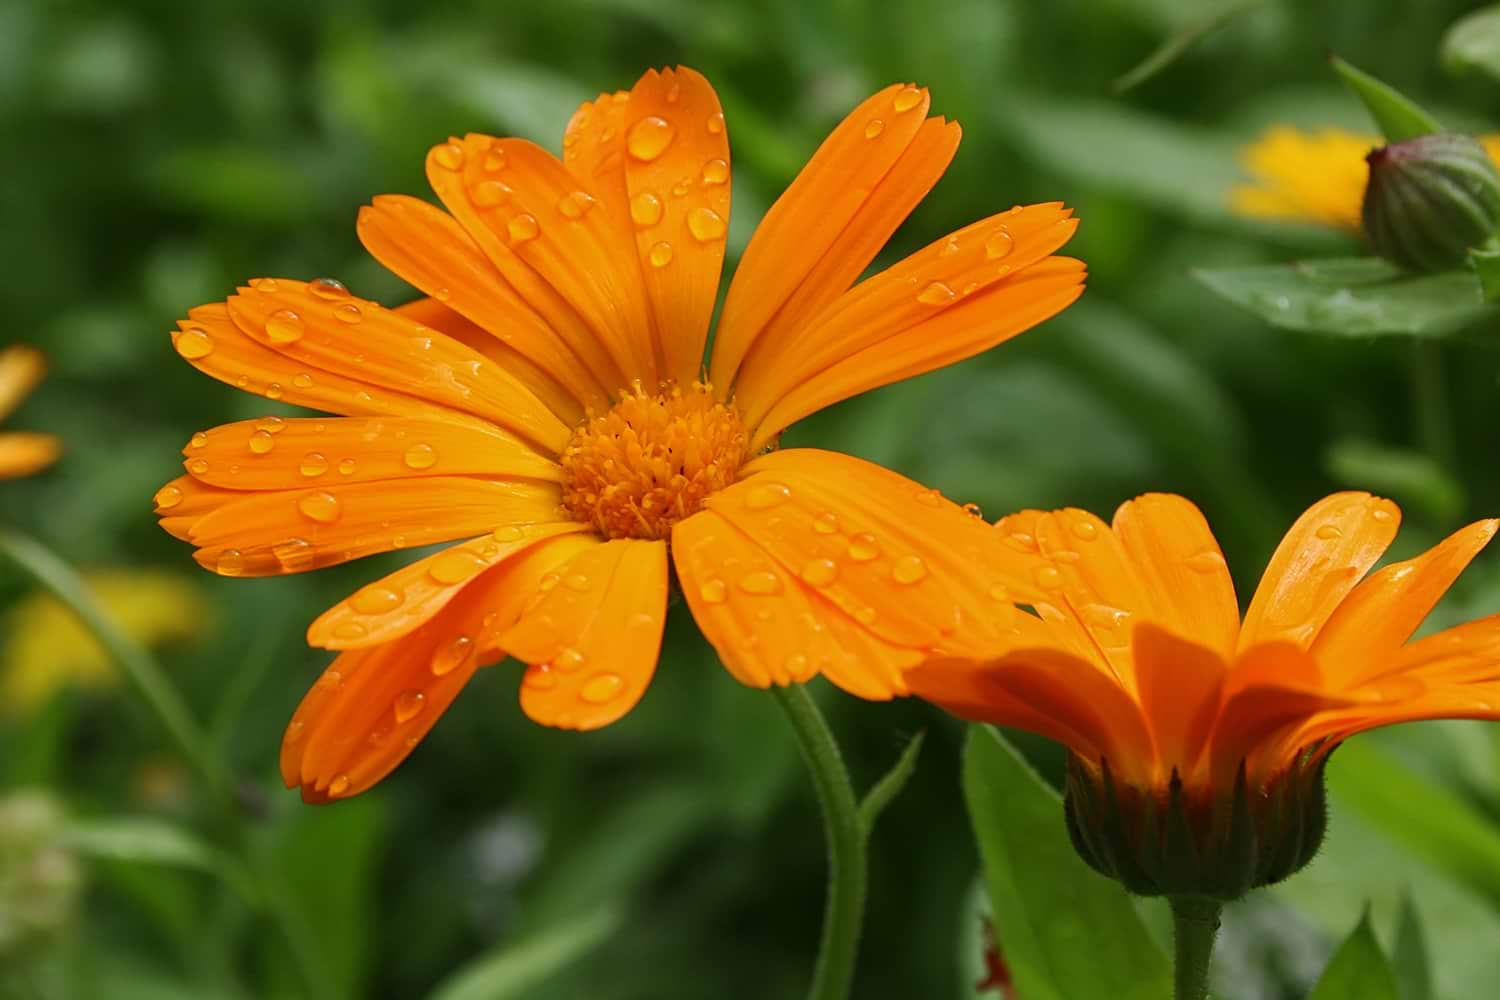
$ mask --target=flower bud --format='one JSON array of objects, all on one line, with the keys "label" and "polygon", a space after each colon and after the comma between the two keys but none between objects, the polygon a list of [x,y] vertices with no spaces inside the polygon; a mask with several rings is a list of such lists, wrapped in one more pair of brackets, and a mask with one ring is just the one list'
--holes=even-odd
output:
[{"label": "flower bud", "polygon": [[1409,139],[1376,149],[1368,154],[1369,175],[1362,206],[1362,224],[1368,241],[1376,253],[1409,270],[1424,272],[1448,270],[1463,265],[1468,251],[1488,241],[1500,227],[1500,175],[1483,147],[1471,136],[1440,132]]},{"label": "flower bud", "polygon": [[1238,899],[1251,889],[1278,882],[1306,866],[1320,847],[1327,823],[1322,756],[1315,762],[1301,760],[1262,788],[1251,788],[1242,767],[1232,789],[1208,792],[1200,798],[1189,795],[1175,773],[1167,789],[1140,788],[1118,783],[1105,760],[1100,767],[1070,754],[1065,803],[1067,826],[1075,849],[1090,866],[1139,896],[1195,896],[1227,901]]}]

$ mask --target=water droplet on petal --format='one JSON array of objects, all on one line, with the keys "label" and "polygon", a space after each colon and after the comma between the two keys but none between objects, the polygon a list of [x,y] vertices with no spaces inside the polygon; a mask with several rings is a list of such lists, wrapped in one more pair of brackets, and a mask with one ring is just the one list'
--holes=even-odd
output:
[{"label": "water droplet on petal", "polygon": [[592,195],[578,189],[566,195],[558,202],[557,209],[566,219],[576,220],[582,217],[596,202]]},{"label": "water droplet on petal", "polygon": [[288,345],[301,339],[305,331],[305,325],[299,314],[290,309],[283,309],[270,314],[265,323],[265,331],[271,343],[277,345]]},{"label": "water droplet on petal", "polygon": [[304,538],[292,537],[272,545],[272,554],[286,572],[303,572],[313,568],[317,553],[313,545]]},{"label": "water droplet on petal", "polygon": [[919,302],[928,305],[941,305],[950,302],[955,298],[956,294],[951,287],[942,282],[935,281],[928,284],[916,297]]},{"label": "water droplet on petal", "polygon": [[671,262],[673,255],[673,248],[668,242],[658,242],[649,251],[648,258],[651,265],[656,268],[663,268]]},{"label": "water droplet on petal", "polygon": [[555,656],[552,662],[554,669],[564,673],[572,673],[582,668],[586,661],[585,656],[579,651],[570,647],[565,647]]},{"label": "water droplet on petal", "polygon": [[1219,551],[1209,550],[1194,555],[1186,560],[1187,566],[1194,571],[1204,573],[1215,572],[1226,567],[1225,559]]},{"label": "water droplet on petal", "polygon": [[261,277],[251,279],[249,282],[250,287],[260,291],[270,292],[275,291],[278,287],[278,283],[275,278]]},{"label": "water droplet on petal", "polygon": [[322,277],[309,282],[307,288],[311,294],[326,301],[334,301],[349,297],[348,289],[343,283],[334,278]]},{"label": "water droplet on petal", "polygon": [[880,549],[877,541],[874,536],[868,533],[864,533],[853,536],[850,540],[847,552],[848,556],[855,561],[866,562],[873,560],[880,555]]},{"label": "water droplet on petal", "polygon": [[346,621],[338,625],[333,632],[334,638],[346,641],[353,641],[365,637],[368,633],[368,627],[362,623],[354,621]]},{"label": "water droplet on petal", "polygon": [[512,196],[513,190],[509,185],[497,180],[487,180],[474,185],[469,192],[470,199],[476,205],[483,208],[491,208],[504,203]]},{"label": "water droplet on petal", "polygon": [[351,303],[346,303],[335,308],[334,312],[334,316],[342,322],[350,325],[359,323],[362,319],[362,315],[358,307]]},{"label": "water droplet on petal", "polygon": [[393,706],[395,718],[398,724],[402,724],[414,718],[421,713],[425,705],[426,698],[422,692],[415,690],[407,690],[398,695]]},{"label": "water droplet on petal", "polygon": [[1372,511],[1371,515],[1374,520],[1382,522],[1388,521],[1392,519],[1393,515],[1390,510],[1382,508],[1378,508]]},{"label": "water droplet on petal", "polygon": [[702,170],[702,180],[705,185],[716,185],[725,183],[729,179],[730,173],[728,163],[722,159],[715,158],[707,161]]},{"label": "water droplet on petal", "polygon": [[446,675],[464,664],[472,654],[473,640],[467,636],[459,635],[450,643],[435,652],[429,666],[432,674],[439,677]]},{"label": "water droplet on petal", "polygon": [[627,138],[627,149],[631,156],[642,161],[651,161],[657,159],[669,146],[675,134],[675,127],[665,119],[659,116],[648,116],[638,121],[630,128]]},{"label": "water droplet on petal", "polygon": [[853,616],[857,622],[867,626],[873,624],[877,617],[877,611],[872,607],[864,607],[857,610]]},{"label": "water droplet on petal", "polygon": [[299,466],[299,470],[304,477],[313,478],[322,475],[327,472],[329,466],[326,457],[320,453],[311,452],[304,455]]},{"label": "water droplet on petal", "polygon": [[726,231],[726,225],[722,217],[712,210],[706,207],[699,206],[689,212],[687,220],[689,230],[696,240],[700,242],[708,242],[722,238]]},{"label": "water droplet on petal", "polygon": [[724,117],[722,112],[715,112],[709,116],[706,122],[706,129],[711,134],[722,134],[724,130]]},{"label": "water droplet on petal", "polygon": [[985,250],[986,258],[990,260],[996,260],[1004,258],[1012,252],[1014,245],[1014,240],[1007,228],[1001,227],[987,238],[985,242]]},{"label": "water droplet on petal", "polygon": [[865,138],[873,140],[883,132],[884,124],[881,119],[874,119],[867,124],[864,132]]},{"label": "water droplet on petal", "polygon": [[930,507],[941,507],[943,502],[942,494],[937,489],[924,489],[918,491],[915,495],[914,499],[920,504]]},{"label": "water droplet on petal", "polygon": [[503,149],[496,148],[488,152],[482,164],[483,169],[487,172],[497,172],[505,167],[507,160]]},{"label": "water droplet on petal", "polygon": [[512,525],[507,525],[496,528],[492,533],[492,537],[497,541],[506,543],[518,541],[524,537],[524,533],[519,527]]},{"label": "water droplet on petal", "polygon": [[284,430],[286,425],[283,418],[275,416],[269,416],[258,419],[255,424],[256,429],[273,435],[279,433]]},{"label": "water droplet on petal", "polygon": [[317,492],[304,495],[298,501],[298,508],[305,517],[320,523],[331,523],[337,520],[341,513],[341,503],[335,495],[325,492]]},{"label": "water droplet on petal", "polygon": [[267,398],[274,400],[280,399],[283,394],[283,389],[281,385],[273,382],[267,386],[265,394]]},{"label": "water droplet on petal", "polygon": [[354,459],[350,458],[345,458],[339,462],[338,470],[341,475],[348,476],[353,474],[356,470],[356,463]]},{"label": "water droplet on petal", "polygon": [[343,796],[348,793],[351,783],[348,775],[339,775],[333,780],[328,789],[330,797],[335,798]]},{"label": "water droplet on petal", "polygon": [[512,244],[524,243],[537,237],[540,230],[539,224],[534,216],[528,213],[522,213],[510,218],[507,228],[510,240]]},{"label": "water droplet on petal", "polygon": [[1075,537],[1083,541],[1091,540],[1097,537],[1098,533],[1097,525],[1093,521],[1082,519],[1078,519],[1072,525],[1072,531]]},{"label": "water droplet on petal", "polygon": [[824,587],[830,585],[838,576],[838,565],[831,559],[822,558],[810,560],[804,564],[800,574],[802,579],[813,586]]},{"label": "water droplet on petal", "polygon": [[721,604],[727,599],[727,587],[722,579],[714,579],[705,582],[700,586],[699,595],[704,602],[710,604]]},{"label": "water droplet on petal", "polygon": [[830,512],[824,512],[813,520],[813,529],[817,534],[830,535],[838,532],[838,519],[836,515]]},{"label": "water droplet on petal", "polygon": [[574,573],[566,576],[563,580],[563,585],[569,589],[578,592],[586,592],[592,585],[590,578],[583,574]]},{"label": "water droplet on petal", "polygon": [[1062,575],[1055,567],[1045,566],[1035,570],[1033,576],[1036,584],[1044,589],[1056,589],[1062,586]]},{"label": "water droplet on petal", "polygon": [[266,431],[260,430],[255,432],[249,437],[248,447],[254,454],[266,454],[274,448],[274,437]]},{"label": "water droplet on petal", "polygon": [[744,575],[738,581],[738,586],[747,593],[757,595],[768,595],[782,592],[782,582],[779,576],[769,571],[756,571]]},{"label": "water droplet on petal", "polygon": [[660,199],[654,194],[650,192],[642,192],[633,197],[630,203],[630,212],[632,220],[637,226],[648,227],[656,224],[661,219],[663,212],[663,207]]},{"label": "water droplet on petal", "polygon": [[212,338],[208,332],[201,328],[193,327],[181,332],[174,340],[174,346],[183,359],[194,360],[204,358],[213,352],[215,346]]},{"label": "water droplet on petal", "polygon": [[352,596],[349,603],[352,609],[361,615],[376,615],[385,614],[399,607],[404,603],[405,597],[400,591],[381,585],[375,584],[364,588]]},{"label": "water droplet on petal", "polygon": [[780,483],[766,483],[752,487],[746,495],[745,507],[754,511],[766,510],[779,506],[791,498],[791,491],[789,487]]},{"label": "water droplet on petal", "polygon": [[459,170],[463,166],[464,158],[464,149],[456,143],[450,142],[436,147],[433,152],[433,157],[439,165],[449,170]]},{"label": "water droplet on petal", "polygon": [[238,576],[243,573],[245,564],[242,553],[237,549],[227,549],[218,555],[215,566],[218,573],[225,576]]},{"label": "water droplet on petal", "polygon": [[898,113],[903,113],[910,110],[920,104],[922,99],[921,91],[914,87],[907,87],[897,93],[893,101],[893,108]]},{"label": "water droplet on petal", "polygon": [[1316,530],[1315,534],[1317,538],[1325,540],[1333,540],[1341,537],[1343,533],[1341,529],[1334,525],[1326,524],[1321,526]]},{"label": "water droplet on petal", "polygon": [[189,444],[195,449],[200,449],[206,447],[208,443],[208,438],[206,433],[198,432],[193,434]]},{"label": "water droplet on petal", "polygon": [[538,691],[547,691],[557,688],[558,681],[548,664],[536,664],[528,667],[523,676],[523,686]]},{"label": "water droplet on petal", "polygon": [[418,443],[408,447],[403,456],[403,461],[406,466],[414,470],[425,470],[431,468],[436,464],[438,457],[436,452],[431,445],[424,443]]},{"label": "water droplet on petal", "polygon": [[161,488],[156,494],[154,498],[155,507],[159,510],[168,510],[180,504],[184,497],[183,491],[175,486],[168,485]]},{"label": "water droplet on petal", "polygon": [[892,577],[898,584],[913,584],[924,578],[928,572],[925,562],[917,555],[908,555],[896,560],[892,567]]},{"label": "water droplet on petal", "polygon": [[488,564],[482,559],[467,549],[455,548],[436,557],[427,572],[438,583],[448,586],[454,585],[470,578],[485,568]]},{"label": "water droplet on petal", "polygon": [[619,695],[624,689],[624,679],[618,675],[611,673],[604,673],[591,678],[581,687],[580,696],[585,702],[597,705],[606,703]]},{"label": "water droplet on petal", "polygon": [[210,466],[206,460],[200,458],[194,460],[188,464],[188,469],[194,476],[202,476],[208,473]]}]

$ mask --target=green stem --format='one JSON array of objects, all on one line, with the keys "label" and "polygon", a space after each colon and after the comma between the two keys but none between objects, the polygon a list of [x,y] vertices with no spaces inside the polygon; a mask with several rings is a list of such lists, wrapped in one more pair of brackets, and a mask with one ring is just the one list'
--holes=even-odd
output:
[{"label": "green stem", "polygon": [[1169,899],[1174,923],[1175,961],[1174,1000],[1208,1000],[1208,986],[1210,959],[1215,939],[1219,928],[1222,905],[1218,901],[1202,897],[1180,896]]},{"label": "green stem", "polygon": [[808,1000],[846,1000],[850,993],[863,919],[866,879],[866,842],[855,794],[834,738],[818,708],[803,685],[771,689],[796,736],[818,796],[824,820],[829,857],[828,893],[819,953]]},{"label": "green stem", "polygon": [[1414,345],[1411,371],[1418,437],[1422,447],[1430,456],[1450,471],[1456,468],[1457,460],[1456,438],[1448,396],[1442,345],[1431,340],[1417,339]]}]

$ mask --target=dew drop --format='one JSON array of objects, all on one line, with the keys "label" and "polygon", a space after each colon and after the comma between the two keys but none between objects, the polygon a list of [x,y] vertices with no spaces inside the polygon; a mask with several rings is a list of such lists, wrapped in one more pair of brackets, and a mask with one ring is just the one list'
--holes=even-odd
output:
[{"label": "dew drop", "polygon": [[330,797],[336,798],[344,795],[348,793],[351,783],[348,775],[340,775],[333,780],[328,789]]},{"label": "dew drop", "polygon": [[962,510],[970,516],[979,520],[983,520],[983,511],[979,504],[973,502],[969,502],[962,505]]},{"label": "dew drop", "polygon": [[928,284],[917,296],[917,301],[927,305],[942,305],[950,302],[957,296],[952,288],[943,282],[934,281]]},{"label": "dew drop", "polygon": [[350,598],[350,606],[356,612],[363,615],[376,615],[385,614],[401,606],[405,599],[400,591],[381,585],[371,585],[360,590]]},{"label": "dew drop", "polygon": [[473,640],[463,634],[455,638],[452,642],[436,651],[429,665],[432,675],[440,677],[446,675],[464,664],[471,654],[473,647]]},{"label": "dew drop", "polygon": [[960,249],[960,242],[957,235],[950,235],[939,248],[939,257],[950,257],[957,253]]},{"label": "dew drop", "polygon": [[537,237],[540,230],[539,224],[533,215],[526,213],[522,213],[510,218],[507,228],[510,240],[512,244],[524,243]]},{"label": "dew drop", "polygon": [[624,679],[618,675],[611,673],[597,675],[589,679],[583,686],[580,692],[580,696],[583,701],[596,705],[604,704],[618,696],[624,689]]},{"label": "dew drop", "polygon": [[195,449],[201,449],[207,446],[208,440],[206,433],[200,432],[193,434],[189,444]]},{"label": "dew drop", "polygon": [[438,458],[437,454],[431,445],[424,443],[416,443],[405,450],[403,457],[403,461],[406,466],[414,470],[424,470],[432,468],[436,463]]},{"label": "dew drop", "polygon": [[300,741],[304,734],[305,730],[305,724],[302,720],[294,720],[289,723],[284,735],[284,744],[293,745]]},{"label": "dew drop", "polygon": [[659,116],[648,116],[638,121],[630,128],[626,143],[628,152],[636,159],[649,162],[658,158],[669,146],[675,134],[675,127],[665,119]]},{"label": "dew drop", "polygon": [[298,501],[298,508],[304,516],[319,523],[331,523],[337,520],[341,513],[341,504],[338,498],[331,493],[319,491],[302,496]]},{"label": "dew drop", "polygon": [[556,688],[558,683],[556,676],[552,672],[550,666],[545,663],[528,667],[523,676],[523,686],[536,691],[548,691]]},{"label": "dew drop", "polygon": [[215,346],[212,338],[207,331],[201,328],[193,327],[181,332],[174,341],[174,346],[183,359],[194,360],[204,358],[213,352]]},{"label": "dew drop", "polygon": [[880,549],[877,541],[874,536],[868,533],[863,533],[851,537],[847,552],[849,558],[859,562],[866,562],[876,559],[880,554]]},{"label": "dew drop", "polygon": [[309,387],[313,384],[313,377],[305,371],[294,376],[293,380],[293,384],[296,388],[305,389]]},{"label": "dew drop", "polygon": [[338,463],[338,471],[341,475],[346,476],[352,475],[356,470],[356,463],[354,459],[350,458],[345,458]]},{"label": "dew drop", "polygon": [[256,454],[266,454],[274,448],[274,437],[265,430],[257,430],[250,436],[248,444],[249,450]]},{"label": "dew drop", "polygon": [[715,579],[704,582],[700,587],[699,594],[701,599],[707,604],[723,604],[727,597],[727,588],[725,582],[720,579]]},{"label": "dew drop", "polygon": [[1208,550],[1189,557],[1186,561],[1186,565],[1192,570],[1202,573],[1210,573],[1225,568],[1226,564],[1220,551]]},{"label": "dew drop", "polygon": [[649,227],[660,221],[663,213],[663,207],[660,199],[654,194],[650,192],[641,192],[632,199],[630,205],[630,212],[632,220],[638,227]]},{"label": "dew drop", "polygon": [[753,511],[760,511],[773,508],[785,503],[791,496],[791,489],[782,483],[768,483],[755,486],[746,494],[745,504],[746,508]]},{"label": "dew drop", "polygon": [[722,238],[726,231],[726,225],[722,217],[710,208],[699,206],[690,211],[687,218],[688,227],[694,238],[700,242],[708,242]]},{"label": "dew drop", "polygon": [[867,124],[864,133],[866,139],[872,140],[876,138],[883,132],[884,124],[881,119],[874,119]]},{"label": "dew drop", "polygon": [[877,611],[872,607],[864,607],[857,610],[853,616],[857,622],[867,626],[873,624],[877,617]]},{"label": "dew drop", "polygon": [[808,659],[806,655],[801,653],[794,653],[789,656],[784,663],[783,668],[787,675],[793,678],[801,677],[805,675],[808,665]]},{"label": "dew drop", "polygon": [[287,572],[302,572],[313,568],[316,557],[316,549],[305,538],[292,537],[272,545],[272,554]]},{"label": "dew drop", "polygon": [[1038,549],[1036,539],[1031,533],[1017,531],[1008,534],[1005,540],[1010,547],[1018,551],[1026,553],[1035,553]]},{"label": "dew drop", "polygon": [[570,647],[565,647],[553,658],[552,665],[556,670],[565,673],[572,673],[577,671],[585,665],[586,657],[579,651]]},{"label": "dew drop", "polygon": [[701,176],[704,184],[709,185],[717,185],[725,183],[729,179],[730,173],[728,163],[722,159],[715,158],[707,161],[704,165]]},{"label": "dew drop", "polygon": [[415,690],[406,690],[397,696],[394,702],[393,709],[397,724],[403,724],[419,715],[425,706],[426,697],[422,692]]},{"label": "dew drop", "polygon": [[1001,227],[987,238],[985,242],[985,255],[988,260],[998,260],[1006,257],[1012,252],[1014,245],[1014,240],[1007,228]]},{"label": "dew drop", "polygon": [[304,477],[313,478],[320,476],[327,472],[329,466],[326,457],[320,453],[311,452],[304,455],[299,466],[299,470]]},{"label": "dew drop", "polygon": [[511,196],[513,192],[512,188],[503,182],[496,180],[486,180],[475,185],[471,188],[469,193],[471,201],[476,205],[483,208],[491,208],[506,202]]},{"label": "dew drop", "polygon": [[1093,522],[1088,520],[1078,519],[1072,525],[1072,532],[1077,539],[1086,541],[1095,539],[1098,534],[1097,525]]},{"label": "dew drop", "polygon": [[988,591],[988,595],[991,599],[999,601],[1006,601],[1010,595],[1004,586],[997,584],[990,587]]},{"label": "dew drop", "polygon": [[308,291],[313,295],[326,301],[334,301],[349,297],[348,289],[343,283],[334,278],[322,277],[308,283]]},{"label": "dew drop", "polygon": [[285,345],[297,342],[303,337],[305,330],[304,322],[296,312],[290,309],[283,309],[270,314],[265,323],[265,328],[268,339],[274,344]]},{"label": "dew drop", "polygon": [[817,516],[813,522],[813,528],[816,533],[824,535],[836,534],[838,530],[838,517],[831,512],[826,512]]},{"label": "dew drop", "polygon": [[245,567],[245,562],[242,553],[237,549],[226,549],[218,555],[215,566],[216,572],[221,575],[233,577],[241,575]]},{"label": "dew drop", "polygon": [[486,156],[482,164],[483,169],[487,172],[497,172],[505,167],[506,163],[506,157],[503,150],[497,148],[490,151]]},{"label": "dew drop", "polygon": [[354,621],[346,621],[338,625],[334,630],[333,634],[336,639],[347,641],[353,641],[365,637],[368,633],[368,627],[362,623]]},{"label": "dew drop", "polygon": [[782,584],[780,577],[769,571],[755,571],[744,575],[738,581],[739,588],[747,593],[755,595],[769,595],[781,592]]},{"label": "dew drop", "polygon": [[892,567],[892,577],[897,583],[905,585],[913,584],[924,578],[928,572],[925,562],[917,555],[909,555],[896,560]]},{"label": "dew drop", "polygon": [[335,308],[334,315],[340,321],[350,325],[359,323],[362,319],[362,315],[358,307],[351,303],[346,303]]},{"label": "dew drop", "polygon": [[275,416],[267,416],[256,421],[255,425],[256,429],[273,435],[279,433],[285,429],[286,424],[283,418]]},{"label": "dew drop", "polygon": [[156,494],[154,498],[155,507],[160,511],[168,510],[180,504],[184,497],[182,490],[175,486],[168,485],[161,488]]},{"label": "dew drop", "polygon": [[930,507],[938,507],[942,506],[943,500],[941,493],[935,489],[923,489],[916,493],[914,498],[919,504]]},{"label": "dew drop", "polygon": [[1321,526],[1316,530],[1315,534],[1317,538],[1325,540],[1333,540],[1341,537],[1343,533],[1341,529],[1336,526],[1330,524],[1326,524]]},{"label": "dew drop", "polygon": [[492,533],[492,537],[498,542],[507,543],[518,541],[524,537],[524,533],[519,527],[512,525],[507,525],[496,528]]},{"label": "dew drop", "polygon": [[249,282],[250,287],[260,291],[269,292],[275,291],[279,286],[275,278],[260,277],[251,279]]},{"label": "dew drop", "polygon": [[663,268],[671,262],[673,255],[673,249],[669,242],[658,242],[649,251],[648,258],[651,265],[656,268]]},{"label": "dew drop", "polygon": [[801,571],[801,578],[811,585],[824,588],[834,582],[838,574],[838,565],[831,559],[821,558],[810,560],[805,563]]},{"label": "dew drop", "polygon": [[715,112],[708,117],[706,121],[706,128],[709,133],[715,135],[722,134],[724,130],[724,116],[722,112]]},{"label": "dew drop", "polygon": [[283,389],[281,385],[273,382],[268,385],[265,393],[266,397],[274,401],[280,399],[283,394]]},{"label": "dew drop", "polygon": [[1374,520],[1381,522],[1390,521],[1393,516],[1389,510],[1382,508],[1378,508],[1373,510],[1371,515]]},{"label": "dew drop", "polygon": [[896,95],[893,101],[893,108],[898,113],[903,113],[917,106],[922,101],[922,93],[915,87],[906,87]]},{"label": "dew drop", "polygon": [[470,578],[486,567],[488,563],[467,549],[457,548],[442,554],[436,558],[428,569],[428,573],[435,581],[446,586],[454,585]]},{"label": "dew drop", "polygon": [[202,476],[208,473],[210,466],[206,460],[200,458],[194,460],[188,464],[188,468],[191,473],[196,476]]},{"label": "dew drop", "polygon": [[557,209],[565,218],[576,220],[582,217],[595,203],[594,197],[581,190],[577,190],[566,195],[558,202]]},{"label": "dew drop", "polygon": [[1055,567],[1045,566],[1035,570],[1033,576],[1037,585],[1045,589],[1056,589],[1062,586],[1062,575]]},{"label": "dew drop", "polygon": [[456,143],[451,142],[437,146],[433,152],[433,157],[439,165],[449,170],[459,170],[464,164],[464,149]]}]

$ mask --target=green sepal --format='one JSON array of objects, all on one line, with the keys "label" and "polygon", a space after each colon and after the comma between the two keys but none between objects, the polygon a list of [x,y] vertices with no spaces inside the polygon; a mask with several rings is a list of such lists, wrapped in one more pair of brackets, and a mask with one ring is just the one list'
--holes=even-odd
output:
[{"label": "green sepal", "polygon": [[1335,71],[1362,102],[1388,142],[1397,142],[1441,131],[1441,126],[1431,115],[1410,99],[1387,84],[1335,56],[1330,56],[1330,64]]}]

